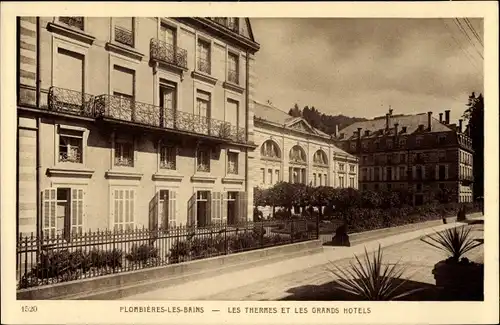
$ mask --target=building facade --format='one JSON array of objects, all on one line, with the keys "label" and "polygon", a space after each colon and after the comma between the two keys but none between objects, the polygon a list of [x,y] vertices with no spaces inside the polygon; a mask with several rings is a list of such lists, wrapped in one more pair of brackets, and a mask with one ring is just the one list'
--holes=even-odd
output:
[{"label": "building facade", "polygon": [[448,199],[457,202],[472,202],[473,197],[472,188],[473,177],[472,168],[472,145],[470,137],[462,132],[462,119],[458,125],[449,123],[449,110],[445,110],[445,120],[441,112],[438,120],[432,117],[432,112],[413,115],[394,115],[392,108],[386,115],[369,121],[357,122],[341,130],[335,140],[338,145],[345,150],[359,157],[360,169],[360,189],[383,190],[406,189],[413,192],[414,204],[420,204],[434,200],[439,193],[447,192]]},{"label": "building facade", "polygon": [[167,227],[182,224],[201,226],[220,221],[233,222],[251,217],[253,188],[249,181],[249,154],[254,148],[253,121],[254,55],[260,48],[253,35],[249,18],[94,17],[23,17],[18,19],[18,157],[18,233],[42,232],[46,235],[66,235],[91,229],[128,229],[136,227]]},{"label": "building facade", "polygon": [[267,188],[281,181],[293,183],[301,183],[316,186],[349,187],[358,188],[358,158],[335,146],[330,136],[317,129],[312,127],[301,117],[292,117],[274,106],[254,101],[254,124],[255,142],[257,147],[252,165],[253,173],[252,178],[254,185],[263,188]]}]

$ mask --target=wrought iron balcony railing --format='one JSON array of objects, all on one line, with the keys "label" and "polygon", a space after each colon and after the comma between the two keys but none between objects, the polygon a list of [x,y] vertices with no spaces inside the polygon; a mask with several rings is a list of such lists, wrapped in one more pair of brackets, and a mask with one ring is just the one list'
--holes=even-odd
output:
[{"label": "wrought iron balcony railing", "polygon": [[82,116],[93,117],[94,111],[94,96],[80,92],[72,90],[55,87],[50,87],[48,95],[48,110],[54,111],[76,115]]},{"label": "wrought iron balcony railing", "polygon": [[119,96],[109,95],[100,95],[95,98],[95,109],[96,117],[99,116],[151,126],[178,130],[210,136],[235,142],[246,143],[246,137],[245,128],[233,126],[228,122],[214,119],[186,112],[163,108],[153,105],[129,100]]},{"label": "wrought iron balcony railing", "polygon": [[115,26],[115,41],[129,46],[134,48],[134,38],[133,31],[127,29],[119,26]]},{"label": "wrought iron balcony railing", "polygon": [[239,84],[239,75],[237,71],[233,70],[229,70],[228,73],[228,81],[234,84]]},{"label": "wrought iron balcony railing", "polygon": [[211,67],[210,60],[202,59],[203,58],[198,58],[197,63],[197,69],[202,72],[209,74],[211,73]]},{"label": "wrought iron balcony railing", "polygon": [[75,149],[68,152],[61,152],[59,155],[59,161],[62,162],[66,162],[81,163],[81,158],[82,156],[80,151],[81,149],[79,148],[77,149]]},{"label": "wrought iron balcony railing", "polygon": [[182,68],[187,69],[187,50],[177,47],[165,42],[154,38],[150,40],[150,57],[154,60],[163,61],[168,63]]},{"label": "wrought iron balcony railing", "polygon": [[59,21],[64,23],[68,25],[79,29],[83,31],[84,29],[84,17],[59,17]]},{"label": "wrought iron balcony railing", "polygon": [[133,159],[126,157],[115,157],[114,165],[117,166],[133,167]]},{"label": "wrought iron balcony railing", "polygon": [[54,87],[50,87],[48,97],[48,110],[86,117],[98,118],[103,117],[120,121],[126,121],[138,124],[182,131],[204,135],[239,143],[246,143],[246,132],[245,128],[232,125],[228,122],[173,109],[166,109],[150,104],[135,101],[132,99],[121,96],[113,95],[103,95],[95,96],[71,90]]},{"label": "wrought iron balcony railing", "polygon": [[210,165],[208,164],[198,164],[197,169],[197,171],[204,172],[210,172]]}]

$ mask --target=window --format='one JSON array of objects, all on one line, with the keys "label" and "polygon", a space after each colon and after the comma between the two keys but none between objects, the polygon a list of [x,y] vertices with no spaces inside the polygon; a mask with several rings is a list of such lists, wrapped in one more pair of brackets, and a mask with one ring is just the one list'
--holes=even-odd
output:
[{"label": "window", "polygon": [[304,151],[300,146],[296,145],[290,150],[290,154],[289,156],[290,162],[295,163],[306,163],[306,155]]},{"label": "window", "polygon": [[343,172],[344,170],[345,165],[343,163],[339,163],[339,171]]},{"label": "window", "polygon": [[166,49],[167,51],[167,58],[172,58],[172,60],[175,56],[175,52],[174,54],[176,43],[176,30],[168,25],[164,24],[161,24],[160,29],[160,40],[165,42],[166,44],[171,45]]},{"label": "window", "polygon": [[263,168],[261,168],[261,184],[265,184],[265,169]]},{"label": "window", "polygon": [[374,189],[377,190],[379,190],[379,184],[378,183],[374,185]]},{"label": "window", "polygon": [[387,188],[389,191],[392,190],[392,184],[387,184]]},{"label": "window", "polygon": [[369,142],[367,141],[363,141],[362,144],[363,149],[368,149]]},{"label": "window", "polygon": [[135,92],[134,94],[135,72],[132,70],[115,65],[113,72],[113,97],[109,106],[107,114],[108,114],[112,117],[123,120],[135,121],[134,110],[134,100]]},{"label": "window", "polygon": [[446,167],[443,165],[439,165],[438,174],[439,179],[442,180],[446,179]]},{"label": "window", "polygon": [[233,53],[229,52],[228,55],[228,71],[227,80],[232,83],[237,84],[239,84],[239,58],[238,54]]},{"label": "window", "polygon": [[275,170],[276,180],[277,183],[281,181],[280,174],[280,170]]},{"label": "window", "polygon": [[438,143],[439,145],[443,145],[446,144],[446,135],[439,135],[438,139]]},{"label": "window", "polygon": [[344,176],[339,176],[339,187],[344,188]]},{"label": "window", "polygon": [[421,146],[422,142],[422,137],[417,137],[416,140],[416,146]]},{"label": "window", "polygon": [[350,186],[351,188],[355,188],[355,184],[354,177],[350,177]]},{"label": "window", "polygon": [[272,169],[268,169],[268,180],[269,184],[273,184],[273,173]]},{"label": "window", "polygon": [[355,141],[352,141],[350,144],[351,151],[352,150],[356,150],[357,146]]},{"label": "window", "polygon": [[406,137],[403,137],[399,139],[399,147],[405,147],[406,145]]},{"label": "window", "polygon": [[160,190],[158,194],[159,195],[158,204],[158,229],[170,229],[176,227],[176,216],[177,212],[176,207],[176,200],[177,192],[170,190]]},{"label": "window", "polygon": [[375,172],[374,176],[374,180],[377,181],[379,181],[381,177],[380,176],[380,171],[381,171],[380,167],[376,167],[374,171]]},{"label": "window", "polygon": [[197,90],[196,105],[196,115],[198,116],[199,122],[194,127],[196,132],[204,134],[208,134],[209,123],[209,119],[211,114],[210,109],[211,94],[203,91]]},{"label": "window", "polygon": [[313,160],[314,164],[322,166],[327,166],[328,164],[326,153],[322,150],[317,150],[319,151],[316,151],[313,157]]},{"label": "window", "polygon": [[368,161],[368,157],[367,156],[363,156],[362,160],[365,165]]},{"label": "window", "polygon": [[69,240],[72,234],[80,234],[83,232],[84,206],[83,202],[84,198],[84,193],[83,189],[75,188],[47,188],[42,193],[42,219],[43,224],[42,229],[44,237],[53,238],[57,236],[61,236],[67,240]]},{"label": "window", "polygon": [[116,142],[115,140],[114,165],[117,166],[122,166],[133,167],[134,165],[134,153],[133,144],[130,142],[125,141],[121,140],[117,140]]},{"label": "window", "polygon": [[380,143],[377,139],[377,141],[375,141],[375,147],[376,149],[380,149]]},{"label": "window", "polygon": [[83,131],[68,130],[59,128],[59,156],[58,161],[61,162],[82,163],[83,161],[82,157],[83,153]]},{"label": "window", "polygon": [[362,171],[362,177],[363,181],[367,181],[367,168],[363,168]]},{"label": "window", "polygon": [[319,186],[322,186],[323,184],[322,178],[322,174],[318,174],[318,180]]},{"label": "window", "polygon": [[228,174],[238,174],[238,153],[236,152],[228,152]]},{"label": "window", "polygon": [[211,55],[210,42],[200,39],[198,39],[197,46],[197,53],[198,57],[197,62],[197,69],[202,72],[209,74],[211,73]]},{"label": "window", "polygon": [[387,163],[390,164],[392,164],[393,161],[392,156],[393,155],[388,154],[386,160],[387,158]]},{"label": "window", "polygon": [[350,173],[355,173],[355,165],[351,165],[349,166],[350,170]]},{"label": "window", "polygon": [[406,168],[404,166],[400,166],[399,169],[399,176],[400,180],[405,180],[407,177],[406,172]]},{"label": "window", "polygon": [[[57,63],[55,67],[54,86],[70,90],[75,92],[82,93],[84,92],[84,55],[61,48],[57,48]],[[73,96],[68,94],[67,98],[62,98],[58,100],[65,103],[69,102],[72,104],[78,104],[82,105],[82,96],[78,96],[78,94],[73,94]]]},{"label": "window", "polygon": [[263,157],[277,159],[281,158],[280,150],[275,142],[271,140],[266,140],[263,144],[261,148],[261,156]]},{"label": "window", "polygon": [[416,190],[417,192],[421,192],[422,190],[422,184],[417,184],[416,186]]},{"label": "window", "polygon": [[386,179],[387,181],[391,181],[392,179],[392,167],[387,167],[386,170]]},{"label": "window", "polygon": [[159,90],[160,98],[159,102],[160,106],[160,126],[165,127],[169,127],[173,128],[175,124],[175,112],[177,108],[177,86],[175,83],[162,80],[160,84],[160,92]]},{"label": "window", "polygon": [[210,172],[210,151],[207,149],[198,149],[197,154],[197,171],[202,172]]},{"label": "window", "polygon": [[134,18],[130,17],[115,17],[115,28],[114,33],[115,41],[128,46],[134,47]]},{"label": "window", "polygon": [[387,138],[386,143],[388,149],[392,149],[393,147],[393,141],[392,139],[388,139]]},{"label": "window", "polygon": [[226,122],[230,123],[233,126],[239,126],[238,120],[239,114],[239,104],[238,102],[234,100],[228,99],[227,101],[225,118]]},{"label": "window", "polygon": [[227,27],[232,30],[236,32],[238,32],[239,29],[238,24],[238,18],[234,17],[228,17],[227,20]]},{"label": "window", "polygon": [[112,215],[113,225],[114,229],[119,230],[130,230],[134,228],[135,222],[135,189],[112,189]]},{"label": "window", "polygon": [[177,152],[176,147],[172,146],[163,145],[160,149],[160,168],[163,169],[175,170],[176,168],[176,160]]},{"label": "window", "polygon": [[422,166],[416,166],[416,179],[420,180],[423,179],[423,175]]},{"label": "window", "polygon": [[446,158],[446,152],[444,151],[439,151],[439,159],[440,161],[444,161]]}]

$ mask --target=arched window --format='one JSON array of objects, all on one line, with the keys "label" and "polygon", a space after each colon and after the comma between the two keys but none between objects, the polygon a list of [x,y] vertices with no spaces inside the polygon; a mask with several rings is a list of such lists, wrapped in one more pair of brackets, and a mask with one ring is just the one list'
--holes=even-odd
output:
[{"label": "arched window", "polygon": [[290,150],[290,157],[289,155],[290,162],[295,163],[306,163],[307,161],[305,152],[300,146],[296,145]]},{"label": "arched window", "polygon": [[328,162],[326,153],[322,150],[317,150],[319,151],[316,151],[313,157],[313,161],[315,165],[320,165],[324,166],[328,165]]},{"label": "arched window", "polygon": [[278,146],[275,142],[271,140],[267,140],[262,144],[261,151],[261,156],[264,157],[268,158],[281,159],[281,154],[280,150]]}]

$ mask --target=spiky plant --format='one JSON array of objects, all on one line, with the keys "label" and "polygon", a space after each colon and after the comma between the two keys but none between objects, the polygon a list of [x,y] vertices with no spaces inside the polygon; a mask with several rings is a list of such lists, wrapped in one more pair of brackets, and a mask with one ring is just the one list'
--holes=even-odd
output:
[{"label": "spiky plant", "polygon": [[394,264],[384,264],[381,246],[379,245],[377,252],[373,252],[373,256],[371,258],[365,247],[364,264],[359,257],[355,255],[355,262],[350,260],[350,268],[342,269],[335,265],[335,269],[330,270],[338,279],[339,289],[355,296],[361,300],[380,301],[385,301],[399,299],[421,290],[421,288],[411,289],[404,289],[404,285],[409,280],[402,278],[406,268],[398,262]]},{"label": "spiky plant", "polygon": [[468,252],[483,244],[475,240],[470,234],[472,228],[463,226],[461,227],[455,227],[441,232],[437,232],[433,235],[428,235],[420,239],[430,245],[447,253],[451,261],[458,263],[463,256]]}]

